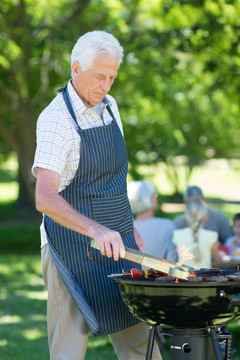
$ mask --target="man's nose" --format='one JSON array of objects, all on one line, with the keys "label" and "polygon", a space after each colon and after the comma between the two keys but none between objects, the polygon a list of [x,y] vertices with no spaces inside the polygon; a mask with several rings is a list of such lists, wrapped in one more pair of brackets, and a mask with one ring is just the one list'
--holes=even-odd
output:
[{"label": "man's nose", "polygon": [[112,80],[110,79],[104,79],[101,84],[101,88],[105,91],[108,92],[111,88],[112,84]]}]

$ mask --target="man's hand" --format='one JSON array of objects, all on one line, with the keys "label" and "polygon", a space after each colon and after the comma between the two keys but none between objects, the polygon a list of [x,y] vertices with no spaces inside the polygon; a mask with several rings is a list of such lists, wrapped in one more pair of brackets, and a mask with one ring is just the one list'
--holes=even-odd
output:
[{"label": "man's hand", "polygon": [[106,255],[108,257],[112,257],[116,261],[120,258],[118,257],[124,258],[125,256],[125,247],[122,240],[120,233],[117,232],[103,226],[95,223],[96,224],[91,232],[93,232],[93,234],[92,238],[98,243],[99,247],[99,249],[102,255]]}]

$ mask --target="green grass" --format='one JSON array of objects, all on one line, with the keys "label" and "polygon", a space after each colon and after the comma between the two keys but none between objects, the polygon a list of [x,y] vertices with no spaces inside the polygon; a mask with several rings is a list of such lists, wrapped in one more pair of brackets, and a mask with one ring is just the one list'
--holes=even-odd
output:
[{"label": "green grass", "polygon": [[23,226],[17,225],[12,225],[0,227],[0,249],[1,253],[13,253],[23,254],[36,253],[40,248],[40,236],[39,225],[31,224],[27,224]]},{"label": "green grass", "polygon": [[[2,184],[0,184],[1,197],[0,204],[0,217],[1,221],[5,220],[6,219],[11,219],[20,218],[21,216],[21,215],[18,210],[16,204],[16,198],[10,200],[9,198],[6,200],[2,199],[2,194],[6,192],[2,186]],[[9,185],[10,187],[12,186],[10,185]],[[8,191],[7,192],[8,194]]]},{"label": "green grass", "polygon": [[46,328],[46,292],[40,274],[40,259],[38,255],[32,256],[6,255],[0,255],[0,270],[1,294],[0,299],[1,303],[0,312],[0,357],[2,360],[13,359],[21,360],[32,359],[41,360],[48,359],[47,339]]},{"label": "green grass", "polygon": [[[36,255],[6,255],[0,254],[0,282],[1,286],[0,299],[0,360],[7,360],[11,359],[18,360],[49,360],[48,341],[47,343],[46,313],[47,293],[45,289],[41,275],[41,265],[40,254]],[[108,336],[99,337],[95,338],[90,334],[86,358],[86,360],[118,360]],[[166,351],[164,356],[167,360],[168,351]]]},{"label": "green grass", "polygon": [[[0,360],[45,360],[49,359],[47,336],[47,328],[46,309],[47,295],[41,275],[39,222],[30,215],[20,213],[15,204],[18,188],[16,180],[16,162],[13,157],[7,163],[0,167]],[[196,171],[191,183],[202,186],[206,195],[213,198],[221,195],[222,199],[234,198],[234,194],[239,197],[239,168],[234,168],[226,171],[226,168],[220,175],[214,170],[200,168]],[[107,336],[95,338],[90,334],[86,360],[113,360],[117,359],[110,341]],[[160,201],[172,202],[177,200],[166,194],[172,192],[160,166],[157,172],[148,167],[147,177],[154,180],[160,193],[165,195],[160,195]],[[240,319],[228,325],[228,329],[233,335],[233,343],[238,352],[232,356],[231,360],[240,360]],[[223,204],[210,205],[225,212],[231,220],[234,213],[239,212],[239,204]],[[159,208],[159,215],[174,218],[178,213],[163,213]],[[169,351],[162,351],[163,360],[169,359]]]},{"label": "green grass", "polygon": [[[40,255],[30,255],[26,256],[10,255],[0,255],[0,280],[1,286],[0,305],[0,360],[7,360],[11,359],[18,360],[47,360],[49,357],[47,337],[46,318],[46,311],[47,293],[45,289],[41,275],[41,264]],[[86,360],[101,359],[112,360],[117,359],[110,341],[108,337],[94,338],[90,336]]]},{"label": "green grass", "polygon": [[[0,360],[7,360],[12,359],[17,360],[46,360],[49,358],[46,323],[47,323],[46,314],[47,293],[45,289],[41,275],[41,261],[40,254],[23,255],[13,254],[0,254],[0,282],[1,286],[0,299]],[[114,350],[108,337],[106,336],[96,338],[90,335],[87,353],[85,360],[117,360]],[[232,356],[232,360],[240,360],[240,319],[227,326],[229,330],[233,335],[233,344],[238,351]],[[169,354],[168,349],[162,352],[163,360],[169,359]]]},{"label": "green grass", "polygon": [[236,353],[234,355],[233,353],[232,359],[239,360],[240,360],[240,318],[229,324],[228,325],[227,327],[229,331],[233,336],[233,345],[235,349]]}]

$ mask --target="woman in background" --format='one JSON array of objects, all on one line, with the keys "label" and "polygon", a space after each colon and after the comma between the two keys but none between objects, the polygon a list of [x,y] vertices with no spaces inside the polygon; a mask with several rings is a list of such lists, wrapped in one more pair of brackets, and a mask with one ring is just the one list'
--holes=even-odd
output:
[{"label": "woman in background", "polygon": [[172,242],[172,238],[174,227],[172,220],[165,218],[155,217],[154,213],[157,208],[157,203],[156,190],[153,184],[145,179],[141,181],[133,181],[128,184],[128,195],[130,202],[132,212],[136,216],[134,223],[137,230],[144,241],[145,249],[145,253],[161,258],[165,258],[172,261],[176,261],[176,249]]},{"label": "woman in background", "polygon": [[182,229],[175,230],[173,234],[173,243],[176,245],[178,254],[178,261],[185,264],[193,267],[197,269],[211,267],[212,261],[217,262],[221,262],[220,247],[220,243],[218,240],[218,232],[204,229],[203,226],[208,217],[208,208],[206,203],[201,200],[192,200],[186,204],[184,216],[188,226]]}]

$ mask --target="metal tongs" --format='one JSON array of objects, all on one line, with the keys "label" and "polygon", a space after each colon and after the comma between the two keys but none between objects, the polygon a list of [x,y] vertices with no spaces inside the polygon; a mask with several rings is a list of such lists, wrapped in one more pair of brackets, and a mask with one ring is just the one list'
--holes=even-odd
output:
[{"label": "metal tongs", "polygon": [[[177,262],[170,261],[166,259],[159,258],[139,251],[128,248],[125,248],[125,255],[124,259],[140,264],[143,266],[149,267],[175,277],[186,280],[188,277],[193,276],[194,268]],[[91,240],[91,247],[99,250],[99,246],[95,240]]]}]

